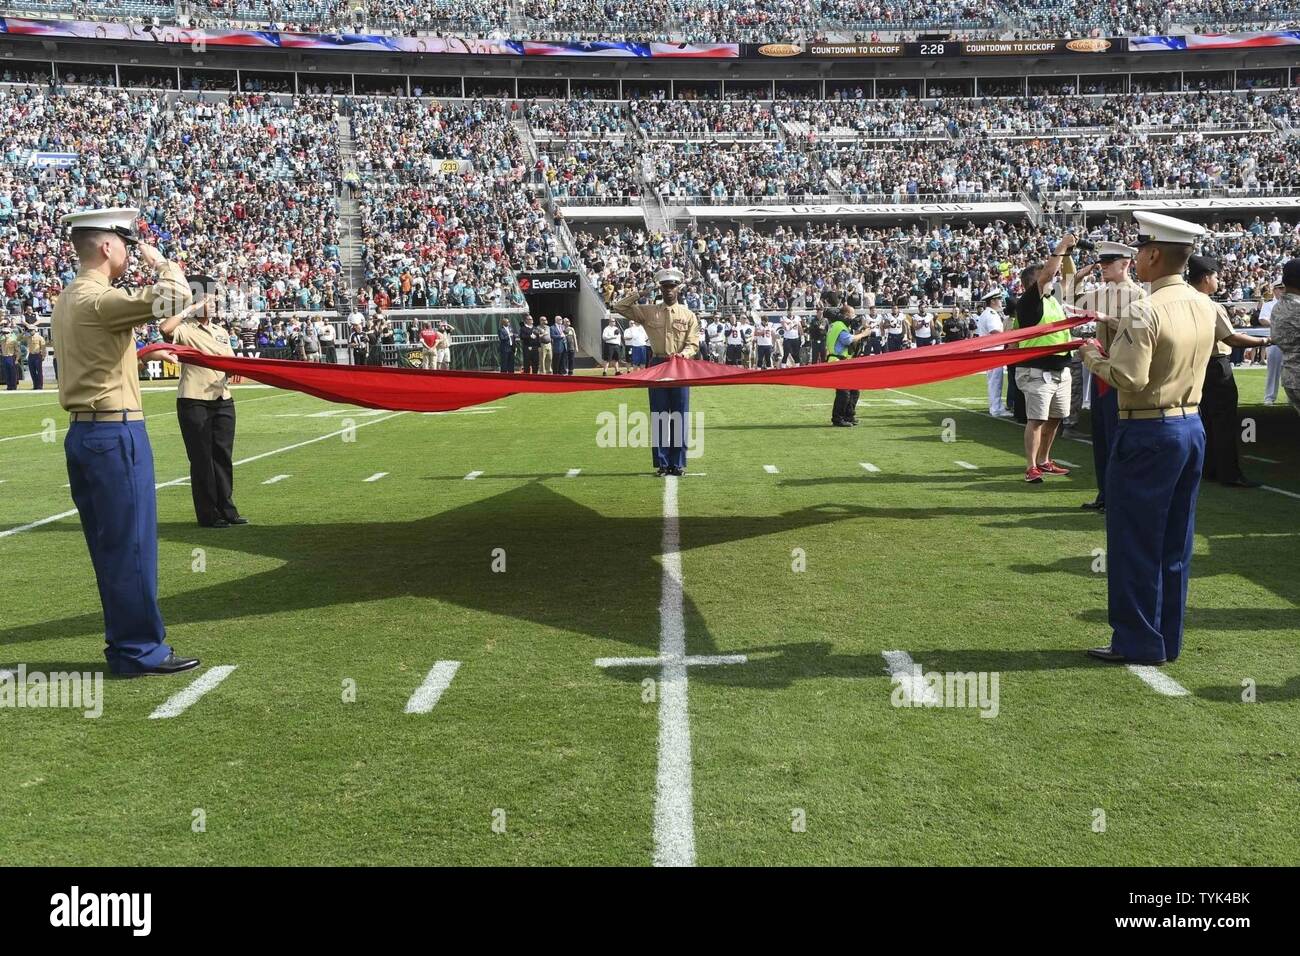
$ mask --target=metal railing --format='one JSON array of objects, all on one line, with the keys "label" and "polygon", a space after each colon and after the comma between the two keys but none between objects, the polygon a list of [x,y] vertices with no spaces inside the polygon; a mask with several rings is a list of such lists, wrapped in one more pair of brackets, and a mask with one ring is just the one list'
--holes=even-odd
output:
[{"label": "metal railing", "polygon": [[1174,189],[1129,190],[1113,191],[1081,191],[1076,189],[1056,190],[1040,190],[1039,195],[1057,202],[1080,200],[1091,201],[1158,199],[1234,198],[1293,197],[1300,195],[1300,184],[1290,186],[1225,187],[1221,186],[1193,187]]}]

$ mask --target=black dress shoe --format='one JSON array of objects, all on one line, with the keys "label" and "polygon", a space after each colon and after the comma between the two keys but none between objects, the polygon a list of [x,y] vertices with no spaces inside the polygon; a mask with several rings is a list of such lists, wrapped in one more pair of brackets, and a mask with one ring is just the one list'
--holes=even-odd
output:
[{"label": "black dress shoe", "polygon": [[1152,666],[1160,666],[1166,663],[1165,659],[1153,660],[1144,660],[1132,659],[1114,651],[1109,647],[1089,648],[1086,653],[1092,657],[1109,663],[1128,664]]},{"label": "black dress shoe", "polygon": [[1262,483],[1248,479],[1243,476],[1234,480],[1220,482],[1227,487],[1250,488],[1258,488],[1262,486]]},{"label": "black dress shoe", "polygon": [[138,671],[116,675],[125,678],[131,678],[147,676],[167,676],[191,670],[200,666],[200,660],[196,658],[180,658],[173,652],[168,657],[155,666],[143,668]]},{"label": "black dress shoe", "polygon": [[671,471],[667,466],[657,468],[656,475],[659,477],[664,477],[669,475]]},{"label": "black dress shoe", "polygon": [[211,528],[227,528],[231,526],[232,523],[223,518],[219,518],[209,523],[200,523],[200,527]]},{"label": "black dress shoe", "polygon": [[684,475],[684,469],[674,466],[669,469],[668,474],[672,476],[680,477]]},{"label": "black dress shoe", "polygon": [[861,423],[855,418],[846,420],[848,425],[855,427]]},{"label": "black dress shoe", "polygon": [[851,427],[851,423],[847,421],[839,420],[833,420],[831,424],[835,427]]},{"label": "black dress shoe", "polygon": [[1103,500],[1098,499],[1091,502],[1086,502],[1081,505],[1081,509],[1102,512],[1105,510],[1105,505]]},{"label": "black dress shoe", "polygon": [[240,516],[235,516],[237,517],[225,519],[231,525],[245,525],[249,523],[249,521],[246,517]]}]

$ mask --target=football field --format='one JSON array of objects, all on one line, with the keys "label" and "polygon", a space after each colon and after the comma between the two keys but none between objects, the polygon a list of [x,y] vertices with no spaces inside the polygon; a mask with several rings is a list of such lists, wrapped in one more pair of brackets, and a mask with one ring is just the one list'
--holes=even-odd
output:
[{"label": "football field", "polygon": [[[561,865],[1294,864],[1300,861],[1300,419],[1288,406],[1262,406],[1263,372],[1241,370],[1242,414],[1255,423],[1245,468],[1266,490],[1202,486],[1184,657],[1153,673],[1100,664],[1082,652],[1107,642],[1104,519],[1078,507],[1096,492],[1086,420],[1054,449],[1073,474],[1026,486],[1020,426],[986,416],[983,375],[917,388],[862,393],[859,429],[829,428],[831,392],[783,387],[695,388],[701,450],[680,480],[653,478],[647,448],[605,446],[599,415],[647,409],[640,390],[520,397],[448,414],[374,412],[257,386],[237,389],[236,501],[251,525],[219,530],[196,527],[172,391],[144,394],[157,468],[161,597],[171,645],[204,665],[180,677],[104,681],[101,717],[77,709],[0,707],[0,864],[546,864]],[[88,553],[68,491],[62,444],[68,421],[49,392],[0,394],[0,670],[47,673],[101,671],[103,622]],[[970,675],[980,694],[953,699],[953,674]]]}]

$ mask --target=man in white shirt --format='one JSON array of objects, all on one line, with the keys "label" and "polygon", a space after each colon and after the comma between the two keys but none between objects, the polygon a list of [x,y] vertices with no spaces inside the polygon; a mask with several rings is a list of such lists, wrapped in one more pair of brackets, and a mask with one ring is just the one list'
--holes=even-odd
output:
[{"label": "man in white shirt", "polygon": [[934,330],[934,316],[927,309],[913,316],[913,335],[917,348],[929,346],[935,343]]},{"label": "man in white shirt", "polygon": [[638,319],[629,319],[627,328],[623,333],[623,342],[629,351],[628,362],[634,368],[647,368],[649,360],[649,343],[648,334]]},{"label": "man in white shirt", "polygon": [[906,349],[906,335],[907,323],[900,305],[886,315],[884,320],[886,336],[885,352],[889,353]]},{"label": "man in white shirt", "polygon": [[[1267,365],[1264,392],[1264,403],[1268,405],[1275,404],[1280,384],[1283,365],[1282,349],[1276,345],[1269,345],[1265,351]],[[1258,316],[1258,325],[1271,327],[1271,314],[1278,300],[1280,300],[1285,292],[1285,288],[1279,278],[1273,288],[1273,298],[1261,304]]]},{"label": "man in white shirt", "polygon": [[740,322],[734,319],[728,327],[726,337],[726,364],[730,366],[738,366],[742,365],[745,340],[742,334]]},{"label": "man in white shirt", "polygon": [[772,353],[774,337],[771,325],[760,318],[757,322],[754,334],[754,340],[756,344],[757,360],[757,368],[762,369],[772,368]]},{"label": "man in white shirt", "polygon": [[336,361],[335,350],[335,329],[333,323],[319,319],[315,324],[320,345],[321,361],[332,363]]},{"label": "man in white shirt", "polygon": [[620,365],[623,343],[622,333],[616,321],[612,318],[607,320],[605,327],[602,331],[602,345],[603,357],[602,377],[607,376],[611,360],[614,365],[614,373],[616,377],[621,373]]},{"label": "man in white shirt", "polygon": [[803,330],[801,320],[796,316],[791,315],[784,318],[781,323],[783,352],[781,365],[785,367],[798,367],[799,362]]},{"label": "man in white shirt", "polygon": [[[984,308],[976,320],[976,337],[983,337],[1005,331],[1002,312],[1003,304],[1003,293],[999,290],[992,290],[980,298]],[[1003,398],[1003,390],[1005,371],[1004,367],[1000,366],[986,371],[989,414],[995,417],[1011,417],[1012,413],[1006,408]]]},{"label": "man in white shirt", "polygon": [[713,320],[708,323],[706,333],[709,357],[711,361],[719,364],[724,363],[728,328],[718,316],[714,316]]},{"label": "man in white shirt", "polygon": [[740,320],[739,329],[742,341],[743,364],[745,368],[754,369],[755,358],[754,337],[755,327],[749,316],[745,316]]}]

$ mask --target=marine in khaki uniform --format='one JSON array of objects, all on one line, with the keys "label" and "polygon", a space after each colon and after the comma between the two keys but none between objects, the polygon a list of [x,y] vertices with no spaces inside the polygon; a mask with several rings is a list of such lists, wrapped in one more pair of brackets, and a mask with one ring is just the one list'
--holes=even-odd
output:
[{"label": "marine in khaki uniform", "polygon": [[[1131,278],[1129,270],[1138,250],[1119,243],[1106,241],[1099,244],[1097,270],[1102,281],[1097,288],[1077,295],[1074,300],[1077,307],[1097,313],[1107,318],[1097,322],[1096,337],[1104,351],[1108,350],[1120,316],[1131,302],[1146,295],[1146,290]],[[1097,485],[1097,494],[1094,500],[1081,506],[1086,510],[1105,511],[1106,471],[1118,423],[1118,395],[1105,381],[1093,375],[1091,394],[1092,447]]]},{"label": "marine in khaki uniform", "polygon": [[21,343],[16,331],[10,324],[6,323],[0,327],[0,358],[6,390],[17,390],[19,378]]},{"label": "marine in khaki uniform", "polygon": [[[611,309],[627,318],[639,321],[647,335],[652,355],[650,365],[661,364],[673,356],[696,359],[699,355],[700,325],[694,312],[679,301],[679,291],[684,278],[679,269],[661,269],[656,275],[662,303],[637,304],[642,296],[653,299],[653,292],[649,290],[635,292],[615,302]],[[681,476],[685,467],[685,432],[689,407],[689,387],[649,388],[649,401],[652,417],[652,457],[659,476]]]},{"label": "marine in khaki uniform", "polygon": [[[236,423],[235,406],[229,390],[228,374],[182,362],[177,395],[178,420],[191,468],[191,489],[197,521],[202,527],[223,528],[248,523],[233,502],[233,448]],[[206,276],[191,276],[188,281],[196,299],[195,305],[159,324],[161,333],[174,344],[190,347],[209,355],[233,356],[229,331],[217,321],[217,282]]]},{"label": "marine in khaki uniform", "polygon": [[47,345],[45,338],[35,326],[30,326],[25,340],[28,353],[28,368],[31,378],[33,390],[43,390],[44,379],[43,368]]},{"label": "marine in khaki uniform", "polygon": [[71,227],[71,239],[80,267],[76,277],[57,298],[51,323],[60,358],[59,399],[72,420],[64,443],[72,496],[78,511],[96,575],[105,619],[107,666],[117,675],[172,674],[197,667],[199,660],[179,658],[165,642],[165,631],[157,600],[158,577],[156,500],[153,458],[142,412],[134,327],[174,314],[189,304],[190,294],[179,266],[166,261],[156,248],[140,243],[137,248],[142,265],[157,272],[157,283],[141,291],[127,292],[110,285],[126,272],[137,209],[121,208],[70,213],[61,221]]},{"label": "marine in khaki uniform", "polygon": [[1194,241],[1206,231],[1201,226],[1154,213],[1136,212],[1140,233],[1136,261],[1137,279],[1149,283],[1150,296],[1131,302],[1120,316],[1108,354],[1091,341],[1081,348],[1081,357],[1090,370],[1118,391],[1118,427],[1107,471],[1106,502],[1110,646],[1088,650],[1089,655],[1109,662],[1156,665],[1175,660],[1180,655],[1193,542],[1195,509],[1204,459],[1205,433],[1199,411],[1205,368],[1215,347],[1215,305],[1185,282],[1182,273],[1192,253]]}]

